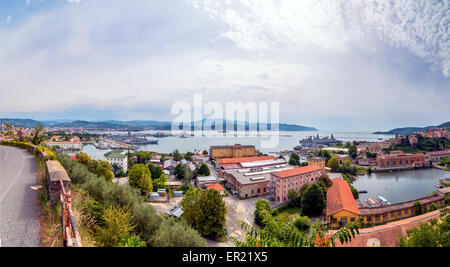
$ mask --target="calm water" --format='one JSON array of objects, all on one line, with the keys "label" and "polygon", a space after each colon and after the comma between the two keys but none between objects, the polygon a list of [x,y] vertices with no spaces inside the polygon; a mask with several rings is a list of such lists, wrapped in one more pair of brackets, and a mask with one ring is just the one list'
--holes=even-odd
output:
[{"label": "calm water", "polygon": [[358,190],[367,190],[368,194],[360,194],[360,199],[365,201],[368,197],[374,199],[380,196],[386,198],[389,202],[394,203],[417,199],[423,197],[428,194],[430,194],[438,189],[434,185],[441,179],[450,177],[450,172],[438,169],[432,168],[430,169],[423,169],[403,171],[379,173],[373,173],[369,175],[358,176],[357,179],[352,185]]},{"label": "calm water", "polygon": [[[394,137],[390,135],[375,135],[369,132],[288,132],[284,131],[279,133],[279,137],[278,146],[271,148],[261,148],[261,137],[211,137],[197,136],[186,138],[174,137],[158,138],[159,142],[158,145],[151,145],[141,146],[141,150],[158,152],[161,153],[170,153],[177,149],[182,153],[193,152],[203,149],[208,149],[212,145],[229,145],[236,144],[255,145],[257,149],[264,153],[278,152],[284,150],[292,150],[295,146],[299,145],[299,140],[312,135],[314,136],[318,134],[321,137],[329,136],[333,134],[335,138],[344,142],[351,141],[377,141],[384,140]],[[87,146],[83,150],[88,153],[93,153],[93,156],[108,152],[106,150],[102,150],[96,153],[96,148]],[[144,131],[147,133],[153,133],[156,131]]]}]

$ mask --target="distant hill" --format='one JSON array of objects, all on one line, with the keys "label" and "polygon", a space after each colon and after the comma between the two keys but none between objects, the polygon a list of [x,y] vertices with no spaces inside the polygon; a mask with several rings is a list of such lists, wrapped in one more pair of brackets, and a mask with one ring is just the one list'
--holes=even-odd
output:
[{"label": "distant hill", "polygon": [[103,122],[99,122],[79,121],[75,121],[73,122],[65,122],[56,124],[51,126],[52,127],[69,128],[74,128],[95,129],[123,129],[138,130],[142,127],[138,127],[134,126],[115,123]]},{"label": "distant hill", "polygon": [[[121,121],[113,120],[93,122],[91,121],[80,121],[82,120],[74,121],[44,121],[40,122],[35,120],[25,119],[0,119],[0,123],[9,123],[15,126],[24,127],[34,127],[40,123],[47,127],[72,128],[97,129],[102,130],[100,129],[143,130],[171,130],[172,122],[164,121],[147,121],[143,120],[125,121]],[[279,123],[279,131],[318,131],[317,128],[298,125]],[[234,128],[237,129],[237,125],[244,126],[247,131],[250,127],[251,124],[234,121]],[[226,120],[223,120],[223,128],[226,129]],[[193,122],[190,127],[193,128]],[[268,128],[271,129],[270,123]],[[213,124],[213,129],[215,129]]]},{"label": "distant hill", "polygon": [[401,135],[408,135],[412,134],[416,132],[425,131],[431,128],[450,128],[450,121],[449,121],[437,126],[419,127],[406,127],[393,129],[389,131],[385,132],[380,131],[378,132],[374,132],[374,134],[395,134],[397,133]]},{"label": "distant hill", "polygon": [[5,118],[1,118],[0,120],[0,124],[10,124],[17,127],[27,127],[31,128],[32,127],[36,127],[39,123],[40,122],[35,120],[29,119],[17,119]]}]

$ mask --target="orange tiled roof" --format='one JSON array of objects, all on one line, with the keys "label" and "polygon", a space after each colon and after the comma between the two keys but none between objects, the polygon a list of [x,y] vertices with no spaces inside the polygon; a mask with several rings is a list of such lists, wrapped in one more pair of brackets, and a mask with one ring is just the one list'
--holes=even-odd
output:
[{"label": "orange tiled roof", "polygon": [[209,184],[207,185],[208,189],[212,189],[216,190],[220,192],[220,191],[224,191],[224,187],[223,189],[222,185],[218,184]]},{"label": "orange tiled roof", "polygon": [[251,162],[258,161],[271,160],[275,159],[275,156],[263,156],[259,157],[252,157],[234,158],[227,158],[217,159],[217,162],[220,164],[237,164],[243,162]]},{"label": "orange tiled roof", "polygon": [[332,186],[328,189],[327,194],[326,216],[330,216],[340,211],[345,210],[353,213],[359,215],[360,212],[353,195],[347,181],[343,179],[337,178],[332,180]]},{"label": "orange tiled roof", "polygon": [[302,175],[303,174],[321,170],[323,169],[319,166],[315,165],[309,165],[307,166],[302,167],[298,167],[291,169],[282,171],[274,173],[276,175],[282,178],[285,178],[298,175]]}]

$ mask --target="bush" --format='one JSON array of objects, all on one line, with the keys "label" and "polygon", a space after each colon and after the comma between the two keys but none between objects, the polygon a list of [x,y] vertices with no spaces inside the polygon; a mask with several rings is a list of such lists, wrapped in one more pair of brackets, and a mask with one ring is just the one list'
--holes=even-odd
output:
[{"label": "bush", "polygon": [[265,226],[263,222],[263,216],[261,212],[264,210],[266,210],[270,213],[272,212],[268,201],[264,200],[258,200],[256,203],[256,208],[254,212],[254,220],[256,224],[262,227],[264,227]]},{"label": "bush", "polygon": [[150,205],[146,205],[145,203],[139,203],[133,207],[132,211],[132,215],[131,224],[135,225],[134,232],[140,235],[145,242],[150,243],[152,236],[160,226],[163,220],[162,218],[155,213],[155,209]]},{"label": "bush", "polygon": [[104,220],[104,225],[100,227],[97,227],[97,241],[105,247],[113,247],[118,246],[121,241],[126,237],[133,228],[130,223],[131,215],[124,209],[120,208],[108,207],[104,212],[102,216],[103,222]]},{"label": "bush", "polygon": [[298,230],[304,232],[308,232],[310,228],[311,220],[306,216],[302,216],[304,217],[297,217],[293,223]]},{"label": "bush", "polygon": [[187,223],[183,220],[177,220],[173,218],[168,218],[163,221],[161,225],[155,233],[152,239],[153,246],[158,247],[207,247],[207,241],[201,237],[197,231],[187,225]]}]

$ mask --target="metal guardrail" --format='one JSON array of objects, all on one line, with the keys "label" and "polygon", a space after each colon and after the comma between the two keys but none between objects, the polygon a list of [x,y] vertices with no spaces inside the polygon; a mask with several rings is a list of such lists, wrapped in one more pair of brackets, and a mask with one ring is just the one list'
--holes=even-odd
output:
[{"label": "metal guardrail", "polygon": [[66,192],[64,185],[62,180],[59,180],[62,194],[61,192],[60,197],[60,204],[62,209],[61,216],[61,220],[63,239],[65,247],[82,247],[81,237],[76,226],[75,219],[72,212],[71,205],[71,194]]}]

